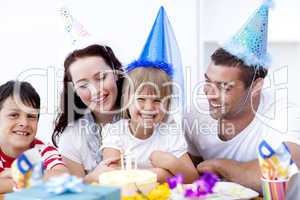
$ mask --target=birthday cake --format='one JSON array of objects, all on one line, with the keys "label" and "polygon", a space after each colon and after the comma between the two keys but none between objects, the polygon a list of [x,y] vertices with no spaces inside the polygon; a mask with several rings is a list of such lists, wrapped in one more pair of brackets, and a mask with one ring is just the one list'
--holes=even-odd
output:
[{"label": "birthday cake", "polygon": [[120,187],[122,190],[122,196],[124,196],[131,195],[135,193],[139,190],[146,193],[151,190],[156,186],[157,182],[157,175],[154,173],[148,170],[132,169],[127,170],[123,169],[125,170],[116,170],[104,173],[99,176],[99,184],[102,186],[109,186]]}]

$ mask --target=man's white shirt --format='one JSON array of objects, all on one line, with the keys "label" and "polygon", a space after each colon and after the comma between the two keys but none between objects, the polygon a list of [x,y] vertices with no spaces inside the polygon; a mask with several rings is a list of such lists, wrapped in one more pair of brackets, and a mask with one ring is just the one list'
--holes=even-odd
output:
[{"label": "man's white shirt", "polygon": [[208,104],[207,100],[197,108],[193,107],[190,112],[185,114],[183,124],[185,131],[185,136],[187,141],[189,153],[195,156],[200,156],[204,159],[231,159],[243,162],[257,159],[257,149],[259,144],[263,138],[299,141],[300,135],[300,116],[299,107],[292,104],[288,104],[287,98],[281,97],[272,91],[264,90],[261,95],[259,106],[255,117],[248,126],[232,139],[227,141],[222,141],[218,135],[218,121],[210,117],[208,110]]}]

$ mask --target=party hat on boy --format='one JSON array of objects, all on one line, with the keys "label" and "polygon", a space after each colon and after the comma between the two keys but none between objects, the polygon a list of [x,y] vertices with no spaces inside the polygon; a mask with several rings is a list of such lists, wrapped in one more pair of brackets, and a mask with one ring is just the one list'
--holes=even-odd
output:
[{"label": "party hat on boy", "polygon": [[265,0],[262,4],[233,37],[223,45],[223,48],[231,54],[243,60],[246,65],[253,66],[260,66],[266,68],[270,67],[270,57],[267,52],[268,32],[268,17],[269,9],[273,4],[272,0]]},{"label": "party hat on boy", "polygon": [[174,112],[174,107],[178,108],[174,115],[175,120],[179,122],[182,114],[182,109],[184,105],[184,87],[183,72],[180,52],[177,43],[174,32],[172,28],[164,8],[160,7],[159,11],[156,18],[140,56],[137,60],[133,62],[128,65],[126,71],[129,72],[139,67],[153,67],[158,68],[164,71],[172,78],[173,83],[173,94],[177,98],[172,99],[171,108]]}]

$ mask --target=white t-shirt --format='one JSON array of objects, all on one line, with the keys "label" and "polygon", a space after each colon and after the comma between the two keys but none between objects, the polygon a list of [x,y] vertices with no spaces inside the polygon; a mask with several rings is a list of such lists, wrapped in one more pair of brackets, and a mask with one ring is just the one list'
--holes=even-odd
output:
[{"label": "white t-shirt", "polygon": [[[83,165],[85,171],[88,172],[92,171],[97,165],[102,158],[101,152],[98,151],[101,145],[101,127],[95,122],[93,117],[91,113],[86,113],[83,117],[72,123],[68,125],[59,138],[58,146],[60,151],[61,155],[73,161]],[[119,119],[119,117],[115,117],[114,120],[115,121]],[[98,152],[101,155],[93,155]],[[94,158],[98,156],[98,161]]]},{"label": "white t-shirt", "polygon": [[218,122],[209,116],[207,99],[200,107],[201,111],[195,107],[191,109],[191,113],[186,113],[183,122],[184,129],[189,151],[193,155],[198,156],[202,156],[204,160],[211,159],[231,159],[243,162],[249,161],[257,159],[257,149],[259,144],[263,138],[289,139],[293,138],[298,139],[300,138],[300,116],[299,107],[288,103],[287,98],[282,98],[273,91],[264,91],[262,93],[260,103],[255,117],[249,125],[231,140],[223,141],[218,137]]},{"label": "white t-shirt", "polygon": [[137,164],[139,168],[147,168],[152,167],[149,158],[152,152],[156,150],[168,152],[179,158],[184,154],[187,153],[187,146],[185,140],[183,130],[179,129],[176,123],[167,123],[156,127],[153,134],[149,138],[145,139],[139,139],[133,136],[130,131],[128,121],[124,119],[112,124],[105,125],[102,131],[103,139],[103,144],[101,149],[106,148],[114,148],[123,152],[130,151],[132,156],[137,159]]}]

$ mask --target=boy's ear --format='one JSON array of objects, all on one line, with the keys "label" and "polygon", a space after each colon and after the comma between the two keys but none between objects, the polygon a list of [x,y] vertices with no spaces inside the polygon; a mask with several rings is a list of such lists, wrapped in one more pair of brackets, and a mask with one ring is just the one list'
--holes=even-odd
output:
[{"label": "boy's ear", "polygon": [[264,79],[262,78],[258,78],[254,81],[251,93],[252,96],[255,96],[260,94],[263,87],[264,81]]}]

